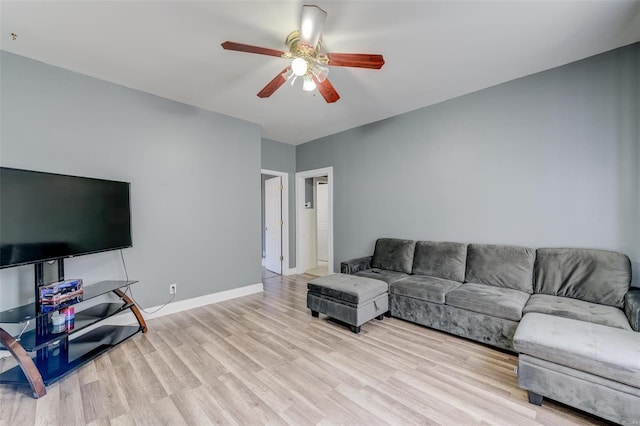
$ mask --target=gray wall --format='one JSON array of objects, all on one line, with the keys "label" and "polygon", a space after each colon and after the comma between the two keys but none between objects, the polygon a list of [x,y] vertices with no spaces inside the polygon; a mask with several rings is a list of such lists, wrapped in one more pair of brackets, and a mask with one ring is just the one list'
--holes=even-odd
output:
[{"label": "gray wall", "polygon": [[[133,247],[124,251],[130,277],[141,281],[133,287],[136,300],[146,307],[167,302],[169,283],[178,283],[176,301],[261,282],[260,253],[260,191],[259,187],[261,134],[259,126],[171,101],[4,52],[0,52],[1,80],[1,104],[0,163],[4,166],[127,181],[131,182]],[[86,284],[105,279],[124,279],[124,274],[117,251],[84,256],[66,261],[66,276],[85,279]],[[0,309],[25,303],[32,299],[33,267],[19,267],[0,271]]]},{"label": "gray wall", "polygon": [[261,159],[262,169],[284,172],[288,172],[288,178],[289,192],[288,196],[289,206],[289,268],[294,268],[296,264],[295,262],[296,244],[295,234],[296,230],[295,225],[295,206],[294,202],[295,196],[296,147],[295,146],[263,138],[262,143]]},{"label": "gray wall", "polygon": [[619,250],[629,255],[634,265],[634,283],[640,283],[640,156],[639,107],[640,43],[561,67],[509,82],[422,109],[297,146],[297,171],[334,166],[335,262],[372,253],[375,239],[384,236],[417,239],[524,245],[535,247],[577,246]]}]

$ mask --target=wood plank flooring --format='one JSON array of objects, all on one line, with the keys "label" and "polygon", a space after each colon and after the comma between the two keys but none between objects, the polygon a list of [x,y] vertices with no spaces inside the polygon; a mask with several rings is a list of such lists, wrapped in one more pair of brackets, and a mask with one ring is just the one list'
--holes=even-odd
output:
[{"label": "wood plank flooring", "polygon": [[[351,333],[348,328],[323,316],[312,318],[306,307],[306,282],[312,277],[304,275],[282,277],[266,272],[263,278],[265,292],[150,320],[147,335],[138,335],[50,387],[45,397],[35,401],[26,387],[0,386],[0,425],[175,425],[346,424],[350,425],[471,424],[526,425],[604,424],[598,419],[546,399],[541,408],[528,403],[526,393],[518,388],[515,373],[517,357],[473,342],[393,318],[366,323],[359,335]],[[0,369],[10,368],[11,361],[0,361]]]}]

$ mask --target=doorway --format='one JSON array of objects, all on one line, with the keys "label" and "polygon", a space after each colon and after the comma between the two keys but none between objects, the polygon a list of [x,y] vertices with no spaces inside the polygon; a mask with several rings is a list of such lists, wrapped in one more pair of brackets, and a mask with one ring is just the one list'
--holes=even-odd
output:
[{"label": "doorway", "polygon": [[262,169],[261,174],[262,210],[262,264],[264,268],[277,274],[286,274],[289,265],[288,246],[289,235],[288,228],[288,173]]},{"label": "doorway", "polygon": [[297,273],[306,273],[319,276],[323,276],[333,272],[333,167],[319,169],[296,173],[296,255]]}]

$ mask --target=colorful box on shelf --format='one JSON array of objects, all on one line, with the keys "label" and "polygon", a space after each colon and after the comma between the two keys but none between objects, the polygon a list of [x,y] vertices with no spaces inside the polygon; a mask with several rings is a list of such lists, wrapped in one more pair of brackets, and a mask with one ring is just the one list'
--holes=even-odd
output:
[{"label": "colorful box on shelf", "polygon": [[82,301],[83,297],[83,283],[82,279],[74,279],[57,282],[39,287],[41,312],[51,312],[72,304]]}]

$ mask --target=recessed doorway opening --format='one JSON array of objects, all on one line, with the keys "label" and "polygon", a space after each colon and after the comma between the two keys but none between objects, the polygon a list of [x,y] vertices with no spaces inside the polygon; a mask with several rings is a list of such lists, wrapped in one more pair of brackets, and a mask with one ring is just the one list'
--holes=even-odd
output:
[{"label": "recessed doorway opening", "polygon": [[296,173],[296,257],[297,273],[305,273],[318,276],[323,276],[333,272],[333,167],[319,169]]}]

